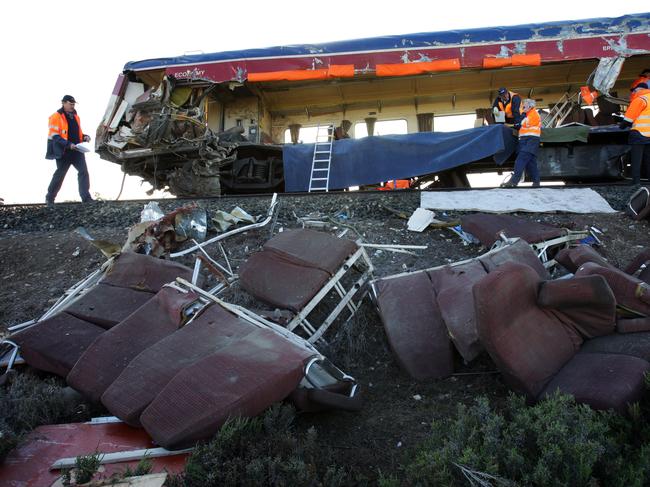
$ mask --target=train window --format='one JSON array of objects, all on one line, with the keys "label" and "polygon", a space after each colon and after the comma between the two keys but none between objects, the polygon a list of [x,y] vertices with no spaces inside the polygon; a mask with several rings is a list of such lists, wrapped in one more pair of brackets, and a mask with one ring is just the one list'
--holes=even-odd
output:
[{"label": "train window", "polygon": [[[403,119],[399,119],[397,120],[383,120],[375,122],[374,133],[377,136],[393,134],[408,134],[408,128],[407,121]],[[366,137],[368,134],[366,122],[359,122],[354,125],[354,138]]]},{"label": "train window", "polygon": [[[314,143],[316,140],[317,130],[318,126],[306,127],[300,127],[299,138],[298,143]],[[291,144],[291,139],[290,130],[286,129],[284,133],[284,144]]]}]

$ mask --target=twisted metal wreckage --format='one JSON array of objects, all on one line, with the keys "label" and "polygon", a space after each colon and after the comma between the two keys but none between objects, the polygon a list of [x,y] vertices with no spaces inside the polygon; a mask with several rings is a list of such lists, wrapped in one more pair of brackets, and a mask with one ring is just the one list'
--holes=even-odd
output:
[{"label": "twisted metal wreckage", "polygon": [[[97,128],[96,149],[102,158],[121,164],[124,173],[140,176],[155,189],[167,189],[175,195],[188,197],[201,196],[218,196],[224,191],[231,190],[235,179],[240,190],[246,190],[250,183],[258,191],[272,192],[282,184],[282,151],[279,146],[250,143],[244,135],[243,127],[235,127],[220,133],[213,132],[205,123],[204,102],[209,94],[217,89],[218,84],[194,91],[190,86],[176,86],[175,78],[165,77],[159,85],[144,92],[143,84],[129,83],[117,116],[107,112],[108,118]],[[118,85],[126,85],[125,79],[119,78]]]},{"label": "twisted metal wreckage", "polygon": [[[234,272],[221,243],[231,236],[274,225],[277,207],[275,195],[264,219],[221,233],[205,241],[207,225],[205,211],[190,205],[134,226],[123,248],[85,235],[109,259],[97,270],[70,289],[41,318],[8,328],[12,333],[2,344],[7,372],[20,362],[65,378],[70,386],[92,400],[103,404],[116,420],[143,429],[160,448],[145,451],[148,456],[184,453],[198,441],[211,437],[230,416],[256,416],[276,401],[289,400],[301,411],[339,410],[358,411],[362,406],[357,381],[334,365],[316,349],[345,308],[348,322],[369,293],[376,305],[397,362],[416,380],[443,378],[453,374],[456,352],[469,363],[485,348],[510,386],[535,401],[558,389],[595,408],[625,412],[627,404],[640,398],[644,373],[650,370],[650,249],[646,249],[622,272],[603,259],[590,245],[599,245],[597,228],[571,231],[506,215],[474,214],[463,217],[455,233],[492,250],[468,261],[374,279],[372,263],[364,248],[378,246],[305,228],[319,222],[297,218],[302,228],[278,232]],[[226,302],[218,295],[238,281],[241,289],[272,308],[259,312]],[[218,284],[205,291],[200,270],[203,266],[217,277]],[[631,202],[629,214],[636,219],[649,208],[646,190],[645,208]],[[559,263],[573,274],[551,280],[551,270]],[[193,254],[193,269],[172,260]],[[207,249],[217,244],[221,256],[212,258]],[[380,248],[398,251],[415,246],[388,245]],[[181,242],[192,242],[188,248],[177,250]],[[58,461],[53,469],[68,465]]]}]

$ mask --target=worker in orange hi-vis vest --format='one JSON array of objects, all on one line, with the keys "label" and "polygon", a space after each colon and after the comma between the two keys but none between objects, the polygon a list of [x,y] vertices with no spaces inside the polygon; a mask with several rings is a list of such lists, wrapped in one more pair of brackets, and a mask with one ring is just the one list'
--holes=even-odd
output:
[{"label": "worker in orange hi-vis vest", "polygon": [[533,187],[540,187],[540,177],[537,162],[537,156],[539,148],[541,135],[541,120],[539,114],[535,108],[536,104],[534,100],[530,99],[525,99],[522,104],[522,110],[524,114],[520,124],[516,124],[515,128],[519,129],[519,135],[518,154],[515,163],[515,169],[511,178],[500,186],[506,188],[512,188],[517,186],[525,171],[528,176],[533,180]]},{"label": "worker in orange hi-vis vest", "polygon": [[650,69],[644,69],[639,75],[633,82],[630,87],[630,101],[633,101],[636,96],[639,96],[636,89],[640,83],[644,83],[650,86]]},{"label": "worker in orange hi-vis vest", "polygon": [[80,197],[83,203],[93,201],[89,191],[90,184],[88,171],[84,154],[76,146],[81,143],[90,141],[90,136],[83,133],[78,115],[75,109],[76,101],[72,95],[66,95],[61,99],[62,107],[49,117],[48,124],[48,134],[46,159],[56,160],[57,168],[48,187],[46,198],[46,202],[48,206],[52,205],[62,185],[67,172],[71,165],[78,171],[78,188]]},{"label": "worker in orange hi-vis vest", "polygon": [[650,90],[647,83],[639,83],[636,87],[633,93],[634,97],[625,113],[624,120],[620,122],[619,127],[624,128],[631,127],[628,139],[631,149],[631,160],[632,180],[631,184],[636,185],[640,185],[641,170],[642,162],[646,170],[646,177],[650,177]]},{"label": "worker in orange hi-vis vest", "polygon": [[509,91],[507,88],[503,87],[498,90],[498,95],[495,99],[492,106],[494,110],[505,112],[505,122],[511,124],[519,124],[523,116],[520,112],[520,108],[521,98],[519,94]]}]

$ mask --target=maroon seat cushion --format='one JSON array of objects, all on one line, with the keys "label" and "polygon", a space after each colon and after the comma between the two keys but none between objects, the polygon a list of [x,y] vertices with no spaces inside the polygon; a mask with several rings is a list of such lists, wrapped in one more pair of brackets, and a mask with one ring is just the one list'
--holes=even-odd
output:
[{"label": "maroon seat cushion", "polygon": [[389,343],[399,365],[410,375],[417,380],[448,377],[453,371],[453,348],[440,313],[431,281],[426,272],[418,272],[413,274],[380,280],[375,283],[377,291],[377,301],[380,315]]},{"label": "maroon seat cushion", "polygon": [[428,272],[435,290],[439,309],[452,341],[464,359],[469,362],[475,358],[483,349],[480,343],[476,326],[473,295],[472,291],[473,285],[487,275],[483,265],[478,261],[474,260],[460,265],[448,266]]},{"label": "maroon seat cushion", "polygon": [[491,272],[484,278],[474,285],[474,299],[479,336],[483,345],[490,355],[508,383],[514,390],[525,393],[529,398],[536,398],[546,385],[565,363],[576,353],[576,349],[567,331],[555,316],[537,305],[537,291],[541,281],[539,275],[531,268],[525,265],[509,262]]},{"label": "maroon seat cushion", "polygon": [[178,372],[241,338],[257,329],[254,325],[239,319],[218,305],[212,305],[205,310],[192,322],[159,341],[137,355],[105,391],[101,398],[102,402],[112,414],[134,426],[140,426],[140,416],[142,412]]},{"label": "maroon seat cushion", "polygon": [[461,226],[463,230],[473,235],[485,246],[490,247],[498,240],[500,239],[499,235],[502,231],[507,237],[512,238],[519,237],[529,243],[535,243],[559,237],[566,233],[564,229],[505,214],[496,214],[478,213],[474,214],[464,215],[461,219]]},{"label": "maroon seat cushion", "polygon": [[489,273],[508,262],[513,262],[525,264],[535,270],[542,279],[549,279],[550,275],[530,246],[524,241],[520,239],[513,243],[490,251],[477,258],[483,265],[487,272]]},{"label": "maroon seat cushion", "polygon": [[264,251],[253,254],[239,269],[239,276],[242,287],[253,296],[272,305],[297,312],[303,308],[325,284],[330,278],[330,274],[323,270],[298,264],[274,252]]},{"label": "maroon seat cushion", "polygon": [[591,353],[622,354],[637,357],[645,360],[650,361],[650,332],[646,331],[645,332],[629,333],[615,333],[590,339],[585,341],[581,348],[580,353]]},{"label": "maroon seat cushion", "polygon": [[131,252],[122,252],[102,279],[102,283],[120,287],[125,287],[154,293],[160,290],[164,284],[174,281],[178,276],[190,281],[193,270],[179,263],[142,254]]},{"label": "maroon seat cushion", "polygon": [[100,283],[81,296],[65,308],[66,312],[86,321],[91,322],[107,330],[123,320],[151,299],[155,294],[122,287],[117,287]]},{"label": "maroon seat cushion", "polygon": [[177,373],[144,411],[140,417],[142,425],[156,443],[167,449],[174,449],[191,445],[214,435],[227,418],[256,416],[270,405],[287,397],[296,387],[304,375],[304,365],[313,353],[300,348],[268,329],[258,329]]},{"label": "maroon seat cushion", "polygon": [[612,409],[621,413],[626,413],[629,405],[640,400],[644,390],[644,374],[650,370],[650,363],[640,358],[621,354],[589,353],[578,353],[568,362],[548,384],[539,397],[543,397],[558,391],[574,396],[577,402],[587,404],[596,409],[605,410]]},{"label": "maroon seat cushion", "polygon": [[349,239],[337,238],[329,234],[306,229],[299,229],[281,232],[265,243],[264,250],[276,252],[297,264],[320,269],[332,275],[339,269],[345,259],[355,252],[358,248],[357,244]]},{"label": "maroon seat cushion", "polygon": [[594,263],[586,263],[580,267],[575,276],[600,275],[604,277],[612,290],[616,299],[618,305],[645,316],[650,316],[650,285],[617,269],[608,267],[604,267]]},{"label": "maroon seat cushion", "polygon": [[598,275],[591,275],[544,282],[540,287],[537,301],[538,305],[550,309],[563,324],[572,328],[583,338],[589,338],[614,333],[616,326],[616,300],[612,291],[605,279]]},{"label": "maroon seat cushion", "polygon": [[83,353],[105,330],[91,323],[84,321],[64,312],[61,312],[11,336],[11,340],[20,346],[21,355],[29,365],[40,370],[53,373],[65,378]]},{"label": "maroon seat cushion", "polygon": [[593,262],[606,267],[614,267],[592,247],[588,245],[579,245],[575,247],[563,249],[558,252],[555,259],[558,262],[570,272],[575,273],[579,267],[588,262]]},{"label": "maroon seat cushion", "polygon": [[184,321],[182,312],[183,308],[197,299],[194,293],[183,293],[168,287],[162,289],[147,303],[120,323],[104,333],[85,351],[67,377],[68,384],[94,401],[99,401],[103,393],[137,355],[147,348],[178,329]]}]

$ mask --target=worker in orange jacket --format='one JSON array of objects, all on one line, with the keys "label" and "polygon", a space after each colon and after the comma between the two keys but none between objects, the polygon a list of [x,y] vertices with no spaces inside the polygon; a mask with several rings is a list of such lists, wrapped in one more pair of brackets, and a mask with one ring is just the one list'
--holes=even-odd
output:
[{"label": "worker in orange jacket", "polygon": [[645,83],[646,85],[650,85],[650,69],[644,69],[639,75],[633,82],[630,87],[630,102],[638,95],[636,89],[640,83]]},{"label": "worker in orange jacket", "polygon": [[643,162],[646,172],[646,177],[650,176],[650,90],[647,83],[639,83],[633,92],[633,98],[625,114],[623,121],[619,123],[620,128],[631,128],[627,142],[631,145],[631,157],[632,185],[640,185],[641,169]]},{"label": "worker in orange jacket", "polygon": [[519,94],[509,91],[507,88],[503,87],[498,89],[498,95],[492,105],[494,109],[505,112],[505,122],[511,124],[519,124],[523,116],[520,112],[521,98]]},{"label": "worker in orange jacket", "polygon": [[76,145],[82,142],[90,142],[90,136],[83,134],[79,118],[75,109],[76,101],[72,95],[66,95],[61,99],[62,107],[49,117],[48,126],[49,124],[46,159],[56,159],[57,168],[48,187],[46,198],[48,206],[52,205],[62,185],[67,172],[71,165],[78,171],[78,189],[82,202],[93,201],[89,191],[89,175],[85,159],[84,153],[78,150]]},{"label": "worker in orange jacket", "polygon": [[528,176],[533,182],[533,187],[540,187],[540,179],[539,170],[537,164],[537,156],[539,148],[541,135],[541,120],[539,114],[535,108],[536,104],[534,100],[530,99],[523,100],[522,109],[524,114],[520,124],[515,125],[519,132],[518,154],[515,163],[514,173],[509,180],[500,186],[509,189],[517,186],[525,171]]}]

